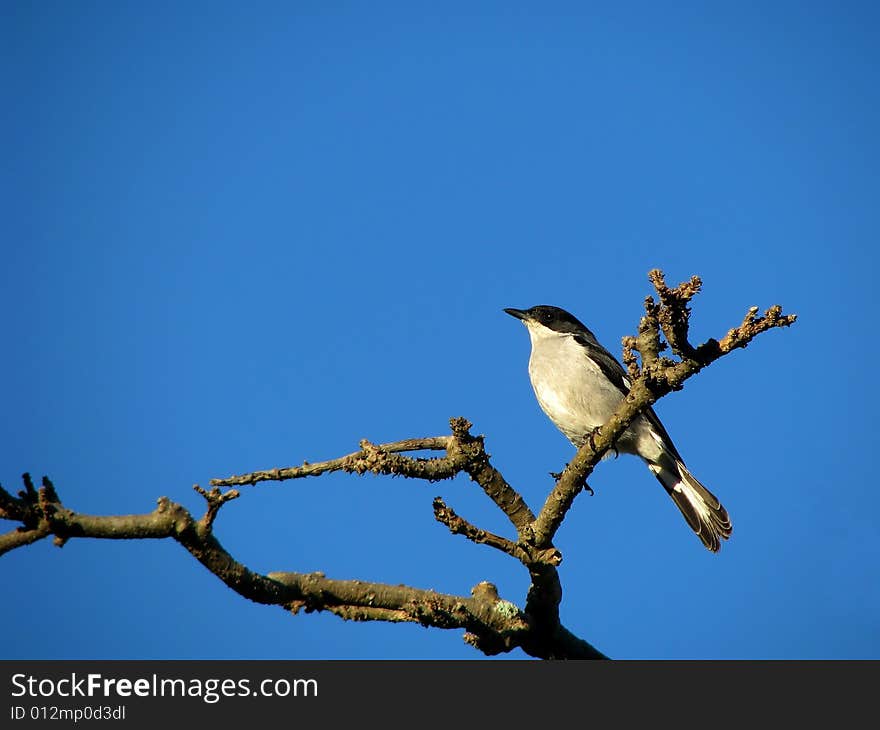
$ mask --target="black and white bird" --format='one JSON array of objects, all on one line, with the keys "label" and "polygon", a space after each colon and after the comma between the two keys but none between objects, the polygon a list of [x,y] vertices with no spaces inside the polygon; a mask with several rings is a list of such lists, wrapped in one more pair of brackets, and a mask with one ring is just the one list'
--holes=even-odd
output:
[{"label": "black and white bird", "polygon": [[[591,331],[570,313],[554,306],[540,305],[526,310],[508,308],[503,311],[524,322],[532,341],[528,370],[534,391],[541,408],[562,433],[578,448],[595,430],[607,422],[628,393],[631,384],[625,369],[597,340]],[[666,430],[653,410],[649,408],[634,421],[614,445],[617,451],[639,456],[658,479],[699,538],[710,551],[718,552],[722,540],[730,537],[732,528],[728,513],[717,498],[690,473]]]}]

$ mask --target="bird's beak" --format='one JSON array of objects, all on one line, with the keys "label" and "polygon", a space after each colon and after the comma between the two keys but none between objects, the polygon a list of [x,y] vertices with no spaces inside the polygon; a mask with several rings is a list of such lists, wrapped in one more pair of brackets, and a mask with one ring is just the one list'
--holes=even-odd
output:
[{"label": "bird's beak", "polygon": [[527,315],[525,311],[512,308],[505,308],[503,311],[514,317],[523,321],[527,319]]}]

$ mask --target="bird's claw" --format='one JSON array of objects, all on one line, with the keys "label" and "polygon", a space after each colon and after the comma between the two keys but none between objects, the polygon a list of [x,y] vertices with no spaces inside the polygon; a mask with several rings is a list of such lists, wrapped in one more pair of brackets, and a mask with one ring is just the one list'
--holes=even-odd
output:
[{"label": "bird's claw", "polygon": [[[563,476],[563,472],[552,472],[548,472],[552,478],[557,481]],[[583,486],[583,490],[589,492],[590,496],[594,496],[594,491],[586,482]]]},{"label": "bird's claw", "polygon": [[[601,426],[597,426],[590,431],[584,438],[584,443],[589,443],[591,449],[595,452],[597,451],[594,440],[596,436],[601,435]],[[615,459],[619,457],[619,452],[615,444],[609,447],[609,449],[613,450]]]}]

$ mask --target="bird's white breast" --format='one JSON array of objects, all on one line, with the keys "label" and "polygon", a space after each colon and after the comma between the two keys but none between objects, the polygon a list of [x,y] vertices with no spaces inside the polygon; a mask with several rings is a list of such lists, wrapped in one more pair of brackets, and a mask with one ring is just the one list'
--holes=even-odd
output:
[{"label": "bird's white breast", "polygon": [[529,374],[536,397],[542,409],[555,425],[575,444],[579,445],[587,434],[607,421],[623,397],[571,335],[556,332],[539,326],[529,328],[532,344],[532,350],[529,362]]}]

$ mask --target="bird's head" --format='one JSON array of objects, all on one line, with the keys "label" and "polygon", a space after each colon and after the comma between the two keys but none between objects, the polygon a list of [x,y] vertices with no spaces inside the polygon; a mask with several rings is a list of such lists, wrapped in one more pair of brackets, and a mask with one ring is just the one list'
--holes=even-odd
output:
[{"label": "bird's head", "polygon": [[548,336],[552,333],[561,334],[575,334],[592,336],[587,327],[571,314],[563,309],[549,305],[537,305],[525,310],[505,307],[504,311],[510,315],[522,321],[533,337],[543,335]]}]

